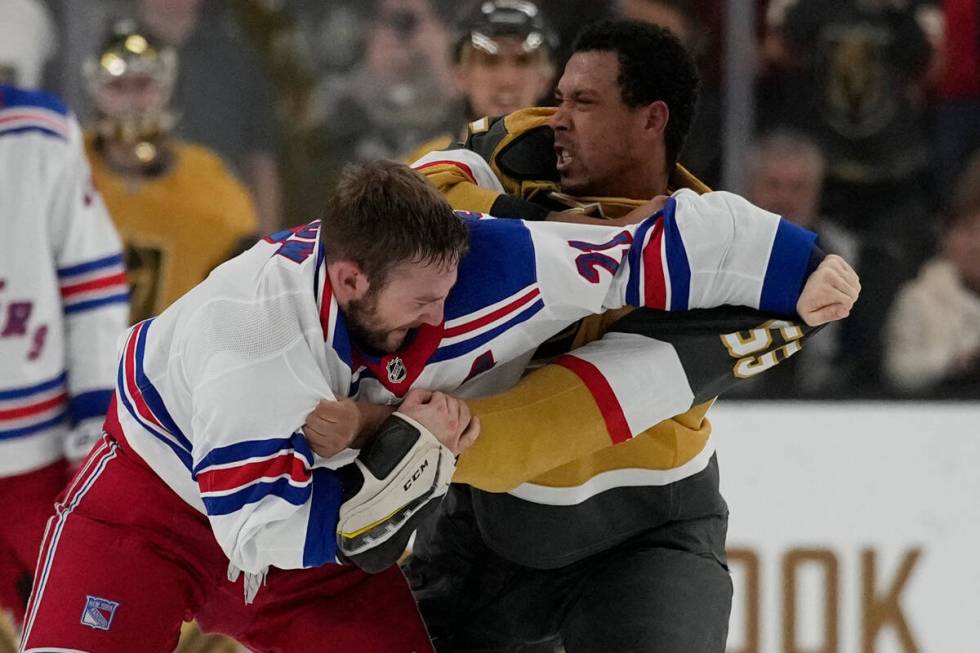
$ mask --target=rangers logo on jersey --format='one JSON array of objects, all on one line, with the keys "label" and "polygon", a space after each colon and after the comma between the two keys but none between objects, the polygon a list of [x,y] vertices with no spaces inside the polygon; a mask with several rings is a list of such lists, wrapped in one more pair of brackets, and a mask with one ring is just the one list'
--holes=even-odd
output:
[{"label": "rangers logo on jersey", "polygon": [[86,598],[86,603],[81,618],[81,623],[94,629],[103,630],[109,630],[119,603],[99,597],[88,595]]}]

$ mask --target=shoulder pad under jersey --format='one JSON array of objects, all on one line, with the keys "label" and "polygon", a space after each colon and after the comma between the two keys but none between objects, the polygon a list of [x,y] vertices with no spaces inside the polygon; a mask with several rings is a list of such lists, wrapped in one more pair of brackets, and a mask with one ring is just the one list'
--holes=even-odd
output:
[{"label": "shoulder pad under jersey", "polygon": [[555,111],[551,107],[531,107],[497,118],[482,118],[468,125],[469,135],[464,147],[475,152],[488,162],[507,190],[512,193],[519,189],[521,182],[529,180],[552,182],[558,183],[553,133],[548,124],[548,119]]}]

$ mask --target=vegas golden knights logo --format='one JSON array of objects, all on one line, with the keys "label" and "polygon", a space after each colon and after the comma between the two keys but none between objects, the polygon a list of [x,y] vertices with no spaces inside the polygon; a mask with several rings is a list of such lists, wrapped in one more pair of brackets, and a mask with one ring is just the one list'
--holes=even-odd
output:
[{"label": "vegas golden knights logo", "polygon": [[126,258],[127,276],[130,287],[130,322],[135,323],[158,314],[162,310],[163,278],[165,255],[163,249],[157,246],[127,242],[126,247]]},{"label": "vegas golden knights logo", "polygon": [[820,105],[823,117],[834,130],[847,138],[864,138],[877,133],[893,118],[898,108],[894,91],[895,83],[888,61],[888,49],[893,47],[892,38],[886,30],[868,25],[833,26],[824,30],[818,45],[817,64],[818,86],[821,90]]}]

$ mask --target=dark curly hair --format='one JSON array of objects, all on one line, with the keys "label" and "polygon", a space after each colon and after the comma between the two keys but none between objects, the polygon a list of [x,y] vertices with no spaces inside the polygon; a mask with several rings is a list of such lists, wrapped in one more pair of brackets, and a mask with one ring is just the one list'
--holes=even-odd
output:
[{"label": "dark curly hair", "polygon": [[573,52],[608,51],[616,54],[620,69],[617,81],[623,102],[630,108],[662,100],[669,108],[669,118],[665,133],[666,158],[669,168],[674,165],[689,133],[701,86],[700,77],[693,59],[676,36],[667,29],[655,25],[630,21],[602,21],[586,27],[579,33],[573,45]]}]

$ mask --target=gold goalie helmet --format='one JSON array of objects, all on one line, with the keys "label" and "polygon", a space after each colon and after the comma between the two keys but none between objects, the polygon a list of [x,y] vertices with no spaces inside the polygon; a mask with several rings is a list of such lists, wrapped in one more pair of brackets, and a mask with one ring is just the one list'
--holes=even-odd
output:
[{"label": "gold goalie helmet", "polygon": [[132,144],[140,160],[149,161],[156,157],[156,141],[173,127],[175,120],[169,108],[177,73],[177,57],[174,49],[157,43],[131,20],[121,20],[114,25],[110,35],[97,56],[88,58],[83,65],[87,91],[98,113],[97,131],[102,138]]}]

